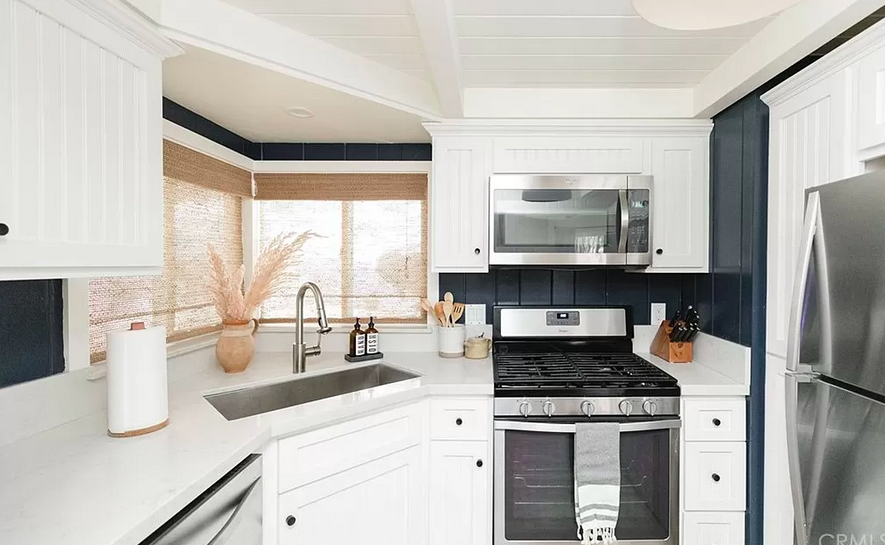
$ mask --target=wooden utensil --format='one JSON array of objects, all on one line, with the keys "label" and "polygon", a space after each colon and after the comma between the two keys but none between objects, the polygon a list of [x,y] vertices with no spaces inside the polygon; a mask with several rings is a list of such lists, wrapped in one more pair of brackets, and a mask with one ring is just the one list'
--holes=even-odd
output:
[{"label": "wooden utensil", "polygon": [[434,313],[436,317],[439,322],[441,327],[447,327],[445,314],[443,308],[443,302],[437,302],[434,306]]},{"label": "wooden utensil", "polygon": [[453,324],[458,322],[458,321],[462,316],[464,312],[465,308],[465,303],[454,303],[454,307],[452,315],[452,320]]},{"label": "wooden utensil", "polygon": [[444,296],[443,309],[445,315],[446,327],[450,327],[453,323],[451,320],[451,317],[454,310],[454,300],[452,292],[446,292]]},{"label": "wooden utensil", "polygon": [[438,316],[435,310],[433,305],[428,298],[423,298],[421,301],[421,306],[423,310],[435,319],[436,319],[439,325],[443,325]]}]

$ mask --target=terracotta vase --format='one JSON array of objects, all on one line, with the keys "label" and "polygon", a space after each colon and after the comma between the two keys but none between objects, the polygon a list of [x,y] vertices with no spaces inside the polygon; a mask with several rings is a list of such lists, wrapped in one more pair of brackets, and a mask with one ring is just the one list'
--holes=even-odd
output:
[{"label": "terracotta vase", "polygon": [[244,371],[252,360],[254,353],[255,343],[253,335],[258,327],[258,323],[255,319],[243,322],[224,321],[221,335],[216,346],[216,356],[217,360],[226,373],[239,373]]}]

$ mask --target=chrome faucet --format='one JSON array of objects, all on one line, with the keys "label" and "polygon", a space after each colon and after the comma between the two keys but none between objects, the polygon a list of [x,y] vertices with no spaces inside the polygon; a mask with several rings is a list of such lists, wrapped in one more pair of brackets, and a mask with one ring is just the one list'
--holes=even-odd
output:
[{"label": "chrome faucet", "polygon": [[[295,341],[293,345],[293,373],[297,374],[306,372],[306,357],[321,354],[321,336],[333,330],[329,325],[326,316],[322,294],[318,286],[311,282],[306,282],[299,289],[296,296],[295,329]],[[318,340],[316,346],[307,346],[304,340],[304,298],[308,290],[312,292],[317,308],[319,329],[317,330]]]}]

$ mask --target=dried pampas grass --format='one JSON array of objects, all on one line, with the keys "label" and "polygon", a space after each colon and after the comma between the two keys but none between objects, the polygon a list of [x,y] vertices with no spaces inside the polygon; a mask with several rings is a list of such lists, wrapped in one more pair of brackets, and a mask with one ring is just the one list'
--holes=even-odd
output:
[{"label": "dried pampas grass", "polygon": [[234,274],[229,275],[221,257],[210,244],[209,248],[210,274],[210,288],[214,301],[215,309],[224,322],[235,322],[245,323],[252,319],[255,311],[278,288],[287,264],[302,248],[309,239],[317,236],[314,232],[308,231],[296,236],[290,233],[277,236],[269,243],[256,262],[249,290],[243,291],[244,265],[240,266]]}]

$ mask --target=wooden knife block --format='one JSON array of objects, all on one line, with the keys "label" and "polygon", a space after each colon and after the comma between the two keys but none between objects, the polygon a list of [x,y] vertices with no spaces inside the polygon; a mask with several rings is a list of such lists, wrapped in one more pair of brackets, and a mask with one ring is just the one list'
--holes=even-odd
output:
[{"label": "wooden knife block", "polygon": [[687,363],[692,361],[692,342],[675,343],[670,341],[669,338],[672,328],[668,319],[661,322],[650,349],[651,353],[672,363]]}]

